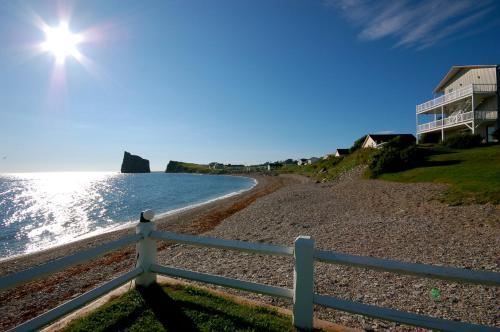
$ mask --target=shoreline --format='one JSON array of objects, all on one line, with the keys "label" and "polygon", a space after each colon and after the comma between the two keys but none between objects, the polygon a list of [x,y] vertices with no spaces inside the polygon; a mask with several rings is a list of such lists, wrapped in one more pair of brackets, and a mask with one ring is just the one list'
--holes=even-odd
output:
[{"label": "shoreline", "polygon": [[[139,218],[135,220],[131,220],[125,221],[118,225],[106,229],[96,230],[86,234],[76,237],[72,241],[65,243],[61,243],[38,250],[34,251],[21,253],[6,257],[0,257],[0,272],[1,270],[1,265],[4,263],[14,259],[22,259],[24,255],[41,254],[49,250],[58,250],[58,248],[74,244],[81,241],[95,237],[104,236],[109,233],[111,233],[126,230],[135,226]],[[155,221],[159,219],[162,220],[166,217],[201,207],[208,204],[240,195],[253,189],[257,186],[259,182],[256,177],[251,176],[233,175],[228,175],[224,174],[223,176],[245,177],[253,180],[253,185],[248,188],[239,190],[226,194],[182,207],[155,214]],[[190,173],[177,173],[180,174],[192,174]],[[4,274],[1,271],[0,276]],[[203,176],[207,174],[199,174]]]},{"label": "shoreline", "polygon": [[[0,330],[9,329],[46,311],[78,295],[90,290],[99,284],[111,279],[115,276],[129,270],[134,263],[135,246],[133,245],[106,254],[93,260],[77,265],[23,285],[0,292]],[[244,174],[256,180],[257,184],[250,189],[236,195],[220,199],[173,214],[155,216],[156,229],[188,234],[199,234],[207,232],[217,226],[221,221],[245,208],[256,200],[296,181],[293,177],[250,175]],[[135,232],[135,228],[132,224],[130,227],[105,233],[44,250],[40,252],[26,254],[0,261],[0,275],[5,275],[17,272],[111,241]],[[158,247],[159,253],[170,245],[162,242]]]}]

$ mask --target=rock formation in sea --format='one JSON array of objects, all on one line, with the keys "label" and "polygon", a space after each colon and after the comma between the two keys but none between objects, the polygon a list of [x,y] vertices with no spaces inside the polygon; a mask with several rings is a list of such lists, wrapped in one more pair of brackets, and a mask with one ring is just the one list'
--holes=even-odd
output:
[{"label": "rock formation in sea", "polygon": [[140,156],[130,154],[130,153],[125,150],[123,160],[121,167],[121,173],[150,173],[149,160],[141,158]]}]

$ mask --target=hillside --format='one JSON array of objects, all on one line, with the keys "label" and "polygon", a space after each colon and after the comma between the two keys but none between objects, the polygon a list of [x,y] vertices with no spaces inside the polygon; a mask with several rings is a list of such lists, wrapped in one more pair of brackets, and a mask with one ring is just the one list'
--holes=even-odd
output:
[{"label": "hillside", "polygon": [[430,155],[427,161],[421,166],[401,172],[383,174],[378,178],[386,180],[402,182],[425,182],[444,183],[450,186],[448,190],[444,193],[443,200],[454,205],[471,202],[476,203],[487,203],[500,204],[500,145],[494,145],[462,150],[453,150],[436,147],[428,147]]},{"label": "hillside", "polygon": [[208,165],[203,165],[192,163],[183,162],[177,161],[169,161],[165,171],[167,173],[192,173],[211,174],[215,174],[218,172],[215,170],[213,170],[208,167]]},{"label": "hillside", "polygon": [[359,149],[351,154],[344,157],[332,157],[326,160],[322,159],[312,164],[300,166],[298,165],[285,165],[278,170],[279,173],[294,173],[308,176],[320,181],[326,181],[334,179],[339,175],[361,165],[367,165],[371,159],[376,150],[372,149]]}]

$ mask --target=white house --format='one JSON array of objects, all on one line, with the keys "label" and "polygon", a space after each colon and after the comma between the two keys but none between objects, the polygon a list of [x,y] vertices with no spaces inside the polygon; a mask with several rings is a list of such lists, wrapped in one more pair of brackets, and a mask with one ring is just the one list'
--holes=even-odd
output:
[{"label": "white house", "polygon": [[306,165],[311,164],[321,159],[316,157],[312,157],[308,159],[300,159],[297,161],[297,165]]},{"label": "white house", "polygon": [[467,66],[453,66],[434,90],[435,98],[420,104],[416,106],[416,127],[417,141],[424,133],[439,133],[442,139],[449,135],[464,132],[476,133],[482,136],[484,142],[491,142],[495,141],[492,135],[495,130],[500,127],[498,114],[499,108],[498,87],[500,76],[500,65],[469,65]]},{"label": "white house", "polygon": [[335,157],[340,157],[345,156],[349,154],[349,149],[337,149],[335,153]]},{"label": "white house", "polygon": [[368,134],[365,139],[362,145],[362,148],[379,148],[391,140],[399,136],[401,139],[410,143],[414,143],[416,139],[414,138],[416,137],[411,134]]}]

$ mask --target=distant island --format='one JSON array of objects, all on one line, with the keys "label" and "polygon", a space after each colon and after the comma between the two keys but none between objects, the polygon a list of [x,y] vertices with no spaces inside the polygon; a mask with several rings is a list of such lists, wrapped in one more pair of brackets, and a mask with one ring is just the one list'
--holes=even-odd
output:
[{"label": "distant island", "polygon": [[121,173],[150,173],[150,169],[149,160],[141,158],[140,156],[130,154],[130,153],[125,150],[123,160],[121,167]]}]

